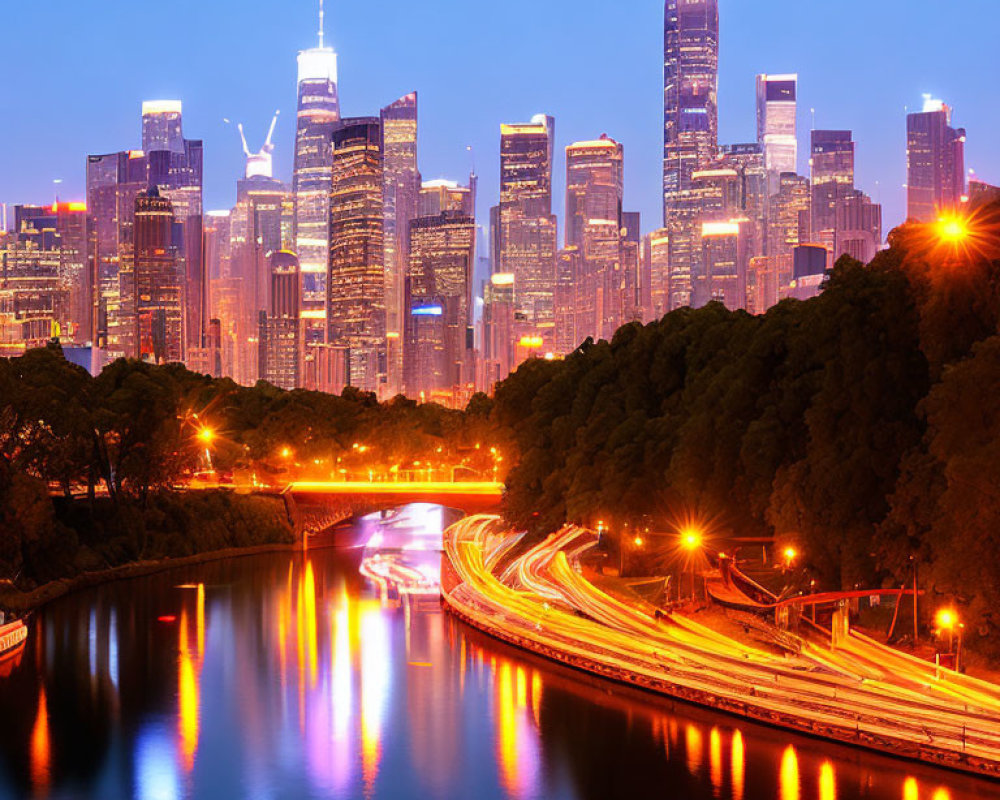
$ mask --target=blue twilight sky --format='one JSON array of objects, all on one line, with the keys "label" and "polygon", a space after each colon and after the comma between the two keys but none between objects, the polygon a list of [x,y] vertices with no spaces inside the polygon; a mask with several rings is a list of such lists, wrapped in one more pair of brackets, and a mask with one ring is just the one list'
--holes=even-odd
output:
[{"label": "blue twilight sky", "polygon": [[[556,207],[562,229],[564,145],[607,132],[626,147],[626,209],[642,211],[645,231],[660,225],[663,0],[420,0],[328,1],[327,38],[339,52],[342,105],[345,115],[375,114],[382,105],[415,88],[420,94],[420,166],[425,178],[463,178],[470,166],[466,145],[473,145],[480,181],[479,216],[484,221],[497,194],[499,124],[526,120],[542,110],[557,117]],[[139,110],[142,99],[178,98],[184,101],[185,135],[206,140],[205,207],[229,208],[243,164],[237,133],[222,118],[245,122],[252,147],[260,147],[273,110],[283,111],[275,137],[277,177],[289,178],[294,131],[296,50],[315,45],[317,0],[130,0],[49,0],[43,3],[3,2],[3,115],[0,119],[0,203],[50,202],[58,179],[61,199],[83,199],[85,155],[140,146]],[[919,106],[923,91],[941,96],[956,109],[954,124],[969,129],[967,161],[984,180],[1000,184],[1000,71],[995,50],[1000,4],[991,0],[721,0],[720,138],[723,143],[755,138],[754,77],[757,72],[799,72],[800,171],[806,170],[811,106],[817,127],[853,128],[858,146],[858,185],[884,202],[887,230],[904,214],[904,108]]]}]

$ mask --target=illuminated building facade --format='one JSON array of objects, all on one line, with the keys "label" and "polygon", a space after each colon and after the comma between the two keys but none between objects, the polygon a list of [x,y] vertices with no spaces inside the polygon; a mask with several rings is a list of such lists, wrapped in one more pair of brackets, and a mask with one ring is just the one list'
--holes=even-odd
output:
[{"label": "illuminated building facade", "polygon": [[575,279],[576,298],[574,304],[577,310],[575,337],[578,343],[586,338],[610,338],[624,317],[623,296],[626,281],[623,268],[622,248],[624,173],[624,150],[621,144],[604,135],[600,139],[573,143],[566,148],[566,248],[574,248],[579,255]]},{"label": "illuminated building facade", "polygon": [[[148,164],[148,186],[156,188],[161,196],[171,202],[176,223],[181,225],[177,243],[178,253],[182,263],[186,288],[192,298],[198,298],[204,290],[205,283],[202,242],[203,222],[203,141],[184,139],[182,124],[182,105],[179,101],[161,100],[144,102],[142,106],[142,130],[143,148]],[[185,330],[187,334],[186,348],[200,346],[207,319],[199,315],[203,308],[197,301],[186,304]]]},{"label": "illuminated building facade", "polygon": [[784,287],[789,285],[793,277],[793,251],[796,246],[811,241],[811,211],[812,197],[809,179],[794,173],[784,173],[779,176],[778,192],[770,198],[768,226],[767,256],[773,261],[773,266],[777,271],[780,286]]},{"label": "illuminated building facade", "polygon": [[763,147],[765,169],[772,178],[773,186],[782,172],[797,172],[797,74],[772,75],[762,74],[757,76],[757,142]]},{"label": "illuminated building facade", "polygon": [[722,303],[731,310],[745,309],[747,302],[747,272],[749,264],[748,239],[749,221],[740,218],[727,221],[711,221],[702,223],[701,232],[703,266],[695,287],[696,303],[700,305],[714,301]]},{"label": "illuminated building facade", "polygon": [[87,160],[87,207],[94,224],[96,274],[93,344],[102,351],[106,360],[134,355],[134,289],[133,270],[134,214],[136,198],[149,187],[149,159],[143,151],[124,151],[102,155],[90,155]]},{"label": "illuminated building facade", "polygon": [[483,391],[491,391],[495,384],[505,379],[515,367],[515,334],[516,324],[515,301],[515,275],[495,272],[484,287],[482,372],[479,387]]},{"label": "illuminated building facade", "polygon": [[680,266],[675,274],[671,267],[669,256],[669,230],[662,228],[652,232],[645,237],[644,252],[649,265],[648,270],[650,285],[650,305],[648,314],[651,321],[660,319],[672,310],[689,306],[691,302],[691,276],[689,271],[684,272]]},{"label": "illuminated building facade", "polygon": [[664,226],[670,231],[671,262],[693,274],[700,268],[699,198],[692,186],[692,174],[715,157],[718,141],[718,103],[719,13],[717,0],[666,0],[664,35],[664,119],[663,196]]},{"label": "illuminated building facade", "polygon": [[907,218],[920,222],[934,222],[943,211],[954,210],[959,206],[965,193],[965,130],[951,127],[952,108],[928,95],[924,99],[923,112],[910,114],[907,118]]},{"label": "illuminated building facade", "polygon": [[845,254],[867,265],[874,257],[882,244],[882,208],[863,192],[855,191],[849,196],[838,201],[836,208],[836,235],[834,249],[834,260]]},{"label": "illuminated building facade", "polygon": [[332,135],[332,154],[331,187],[329,200],[330,236],[327,305],[328,343],[350,349],[349,368],[351,385],[366,391],[378,391],[384,375],[385,327],[384,222],[380,119],[371,117],[343,119]]},{"label": "illuminated building facade", "polygon": [[50,209],[38,206],[18,206],[14,208],[15,223],[13,232],[5,235],[0,231],[0,356],[21,355],[27,348],[44,346],[52,337],[60,335],[69,324],[70,310],[70,293],[62,278],[63,259],[60,239]]},{"label": "illuminated building facade", "polygon": [[827,247],[832,261],[836,234],[836,211],[838,203],[854,194],[855,148],[851,131],[843,130],[814,130],[811,134],[811,168],[812,214],[811,229],[813,240]]},{"label": "illuminated building facade", "polygon": [[185,361],[185,289],[177,239],[178,229],[170,200],[161,196],[154,187],[136,197],[135,214],[134,271],[135,327],[136,358],[160,364]]},{"label": "illuminated building facade", "polygon": [[385,276],[385,304],[387,347],[387,375],[388,393],[394,395],[403,390],[403,350],[400,345],[405,319],[405,284],[409,246],[409,222],[416,216],[420,178],[418,167],[418,104],[417,93],[413,91],[381,110],[381,120],[383,173],[384,262]]},{"label": "illuminated building facade", "polygon": [[[64,345],[88,346],[92,338],[93,311],[94,249],[93,222],[83,202],[57,202],[50,206],[14,206],[14,233],[6,243],[5,254],[11,260],[12,270],[25,277],[31,274],[48,275],[51,262],[57,262],[59,301],[51,304],[55,314],[51,335],[59,337]],[[35,268],[25,268],[24,259],[35,262]]]},{"label": "illuminated building facade", "polygon": [[172,100],[145,101],[142,106],[142,148],[144,152],[165,151],[180,154],[185,153],[185,143],[182,130],[182,105],[180,101]]},{"label": "illuminated building facade", "polygon": [[297,123],[292,191],[295,199],[294,248],[300,260],[302,291],[301,311],[306,323],[306,344],[322,343],[325,336],[324,312],[327,295],[327,261],[330,247],[329,232],[329,198],[331,186],[331,136],[340,116],[337,76],[337,55],[332,48],[325,46],[323,30],[323,13],[321,4],[318,46],[298,53],[298,88]]},{"label": "illuminated building facade", "polygon": [[280,388],[291,390],[299,387],[301,362],[299,342],[300,332],[299,308],[301,299],[300,274],[298,260],[295,254],[288,251],[277,251],[269,257],[271,280],[269,310],[261,315],[258,350],[260,359],[259,374],[262,379]]},{"label": "illuminated building facade", "polygon": [[418,216],[424,217],[435,216],[445,212],[457,212],[470,216],[475,216],[475,188],[476,180],[475,176],[471,174],[469,185],[464,186],[456,181],[441,179],[421,182],[418,203]]},{"label": "illuminated building facade", "polygon": [[738,215],[746,218],[753,222],[751,251],[756,255],[766,254],[769,210],[769,197],[775,187],[780,186],[780,174],[776,175],[770,174],[765,165],[765,153],[763,144],[754,142],[721,145],[716,165],[721,168],[728,168],[736,171],[738,183],[737,195]]},{"label": "illuminated building facade", "polygon": [[[406,321],[412,330],[407,332],[404,358],[406,391],[411,396],[441,392],[459,394],[475,380],[472,334],[472,283],[475,260],[476,226],[474,218],[459,211],[445,211],[437,216],[416,218],[410,222],[409,246],[408,295],[411,308]],[[420,364],[436,362],[420,352],[425,343],[424,337],[431,322],[441,327],[441,343],[432,345],[434,349],[442,348],[441,367],[434,370],[434,377],[424,371]],[[413,313],[416,307],[438,308],[442,311],[437,320],[428,320],[429,313]]]},{"label": "illuminated building facade", "polygon": [[578,321],[580,314],[578,291],[581,253],[578,247],[564,247],[557,253],[556,262],[555,319],[555,351],[565,355],[572,352],[587,338],[578,334]]},{"label": "illuminated building facade", "polygon": [[516,318],[525,335],[551,342],[554,334],[554,305],[557,223],[552,211],[552,167],[554,147],[554,118],[543,115],[538,115],[528,124],[506,124],[501,127],[501,150],[500,203],[497,216],[499,269],[501,273],[514,275],[514,298]]}]

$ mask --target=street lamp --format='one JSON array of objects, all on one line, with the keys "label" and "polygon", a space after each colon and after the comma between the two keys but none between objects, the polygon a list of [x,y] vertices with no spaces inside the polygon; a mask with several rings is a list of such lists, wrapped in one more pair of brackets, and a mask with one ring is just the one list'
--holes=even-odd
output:
[{"label": "street lamp", "polygon": [[963,217],[956,215],[949,215],[939,218],[936,228],[936,232],[939,239],[943,243],[957,246],[967,241],[970,235],[969,227],[967,222]]},{"label": "street lamp", "polygon": [[949,654],[953,653],[954,645],[954,635],[955,629],[958,624],[958,619],[956,613],[950,609],[941,609],[936,616],[936,625],[940,631],[947,631],[949,644],[948,649]]},{"label": "street lamp", "polygon": [[794,562],[799,555],[794,547],[789,547],[784,550],[785,564],[787,570],[791,570]]},{"label": "street lamp", "polygon": [[703,541],[703,536],[700,531],[689,527],[681,532],[681,545],[688,553],[688,557],[690,568],[691,600],[694,600],[696,595],[695,586],[695,556],[697,551],[702,547]]},{"label": "street lamp", "polygon": [[216,436],[215,431],[208,427],[203,427],[198,431],[197,438],[207,447],[211,446]]}]

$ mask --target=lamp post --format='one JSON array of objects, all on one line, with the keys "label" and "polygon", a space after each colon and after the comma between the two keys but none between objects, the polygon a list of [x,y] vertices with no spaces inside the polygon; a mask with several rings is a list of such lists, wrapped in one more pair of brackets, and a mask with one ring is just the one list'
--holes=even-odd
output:
[{"label": "lamp post", "polygon": [[197,439],[204,447],[204,451],[207,465],[209,470],[213,470],[210,449],[216,437],[215,431],[211,427],[203,426],[197,431]]},{"label": "lamp post", "polygon": [[698,550],[702,547],[703,541],[703,536],[699,531],[693,528],[688,528],[681,533],[681,545],[687,551],[690,568],[691,599],[694,600],[696,595],[695,586],[695,557]]},{"label": "lamp post", "polygon": [[958,625],[958,619],[956,613],[950,609],[941,609],[936,616],[936,623],[939,631],[947,631],[948,635],[948,652],[950,655],[954,654],[954,644],[955,630]]}]

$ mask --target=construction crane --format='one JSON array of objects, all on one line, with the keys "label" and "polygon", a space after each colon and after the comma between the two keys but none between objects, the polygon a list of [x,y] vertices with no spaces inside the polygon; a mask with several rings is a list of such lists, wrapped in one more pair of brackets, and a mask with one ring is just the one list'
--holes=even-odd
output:
[{"label": "construction crane", "polygon": [[[246,161],[245,174],[246,179],[257,177],[273,178],[273,152],[275,147],[272,141],[280,110],[275,112],[264,144],[258,152],[254,153],[250,150],[242,123],[237,124]],[[224,119],[228,124],[230,119]]]}]

